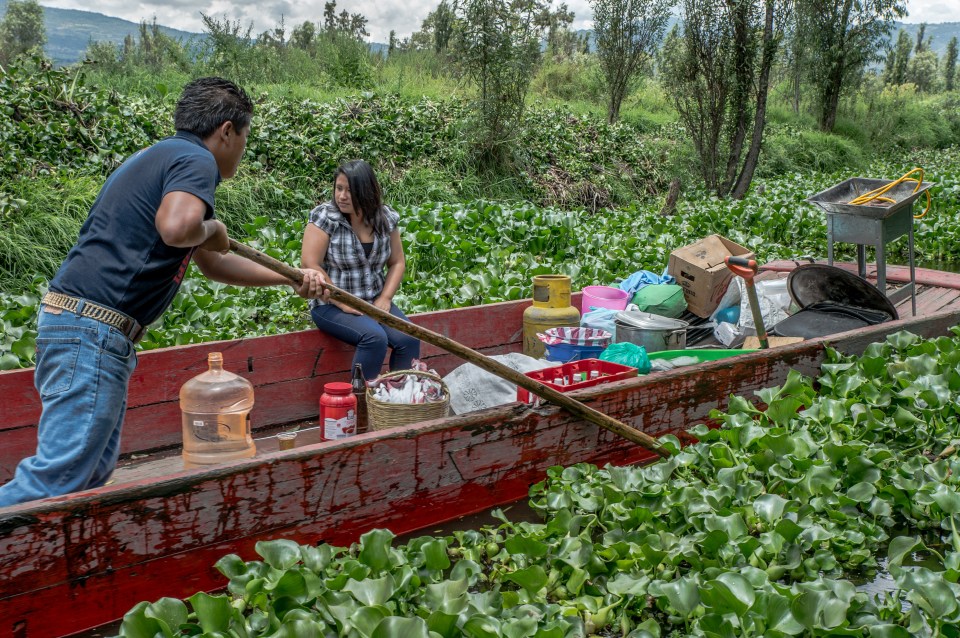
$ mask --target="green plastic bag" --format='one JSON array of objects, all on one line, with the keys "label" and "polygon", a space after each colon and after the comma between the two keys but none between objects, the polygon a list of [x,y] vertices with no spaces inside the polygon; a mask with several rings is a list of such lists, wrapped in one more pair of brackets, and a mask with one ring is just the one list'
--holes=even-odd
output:
[{"label": "green plastic bag", "polygon": [[637,368],[639,374],[645,374],[651,371],[651,365],[649,357],[644,347],[628,342],[611,344],[600,355],[600,360],[607,361]]},{"label": "green plastic bag", "polygon": [[652,284],[645,286],[637,291],[632,299],[632,303],[637,305],[641,311],[650,313],[669,318],[679,318],[687,308],[687,304],[682,287],[674,284]]}]

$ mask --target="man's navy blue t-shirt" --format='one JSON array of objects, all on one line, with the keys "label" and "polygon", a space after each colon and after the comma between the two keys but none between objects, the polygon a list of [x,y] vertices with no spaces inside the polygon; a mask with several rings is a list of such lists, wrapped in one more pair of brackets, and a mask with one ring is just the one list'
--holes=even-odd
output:
[{"label": "man's navy blue t-shirt", "polygon": [[123,312],[145,325],[159,317],[175,296],[191,258],[194,249],[172,247],[164,244],[156,228],[156,215],[164,195],[176,191],[190,193],[201,199],[207,205],[206,220],[214,216],[214,192],[221,178],[214,157],[196,135],[181,131],[173,137],[167,138],[131,156],[107,179],[81,229],[77,243],[71,250],[49,286],[53,290],[91,300]]}]

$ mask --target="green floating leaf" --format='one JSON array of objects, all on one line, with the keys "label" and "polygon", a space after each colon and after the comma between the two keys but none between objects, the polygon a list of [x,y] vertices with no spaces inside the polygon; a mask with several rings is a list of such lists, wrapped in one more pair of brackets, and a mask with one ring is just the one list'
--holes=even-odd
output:
[{"label": "green floating leaf", "polygon": [[700,603],[699,591],[694,579],[683,577],[674,581],[660,584],[660,589],[667,598],[671,607],[682,617],[688,617]]},{"label": "green floating leaf", "polygon": [[533,566],[518,570],[504,576],[502,580],[516,583],[527,592],[529,596],[534,597],[539,590],[547,583],[547,575],[543,568],[539,565],[533,565]]},{"label": "green floating leaf", "polygon": [[427,624],[422,618],[416,617],[411,617],[407,618],[396,616],[388,616],[381,621],[372,634],[370,638],[431,638]]},{"label": "green floating leaf", "polygon": [[386,569],[390,564],[390,549],[395,535],[388,530],[380,529],[375,529],[362,535],[360,539],[361,549],[358,556],[358,560],[376,572]]},{"label": "green floating leaf", "polygon": [[847,491],[846,496],[852,500],[862,503],[869,503],[876,494],[876,488],[871,483],[862,482],[853,486]]},{"label": "green floating leaf", "polygon": [[758,497],[754,500],[754,511],[760,519],[769,524],[772,524],[781,519],[786,506],[789,501],[775,494],[765,494]]},{"label": "green floating leaf", "polygon": [[730,572],[720,574],[715,580],[708,581],[699,591],[700,598],[705,606],[712,608],[718,613],[732,612],[742,617],[753,604],[756,598],[754,588],[743,576]]},{"label": "green floating leaf", "polygon": [[907,599],[920,607],[931,616],[937,619],[944,618],[954,613],[960,605],[957,599],[957,595],[940,574],[922,567],[906,568],[896,579],[898,587],[908,590]]},{"label": "green floating leaf", "polygon": [[229,597],[224,595],[212,596],[203,592],[199,592],[188,599],[197,615],[198,622],[205,633],[226,633],[230,627],[230,621],[235,611],[231,605]]},{"label": "green floating leaf", "polygon": [[287,539],[278,539],[269,541],[260,541],[256,543],[255,550],[264,560],[268,564],[275,569],[282,571],[289,569],[295,565],[300,561],[301,557],[300,547],[298,543]]},{"label": "green floating leaf", "polygon": [[395,585],[393,577],[389,574],[377,579],[366,579],[359,581],[350,579],[342,590],[349,592],[360,602],[367,606],[381,605],[385,604],[392,596],[395,591]]},{"label": "green floating leaf", "polygon": [[951,515],[960,513],[960,493],[948,486],[942,483],[937,486],[931,497],[946,514]]},{"label": "green floating leaf", "polygon": [[424,556],[424,564],[427,569],[434,570],[445,570],[449,568],[451,564],[447,551],[447,541],[441,538],[439,539],[434,539],[423,544],[422,549]]}]

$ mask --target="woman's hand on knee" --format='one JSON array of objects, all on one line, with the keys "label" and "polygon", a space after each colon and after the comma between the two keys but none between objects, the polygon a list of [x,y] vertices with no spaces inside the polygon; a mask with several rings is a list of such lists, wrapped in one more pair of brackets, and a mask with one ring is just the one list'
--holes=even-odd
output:
[{"label": "woman's hand on knee", "polygon": [[372,304],[385,312],[390,313],[391,309],[391,299],[382,297],[378,297]]}]

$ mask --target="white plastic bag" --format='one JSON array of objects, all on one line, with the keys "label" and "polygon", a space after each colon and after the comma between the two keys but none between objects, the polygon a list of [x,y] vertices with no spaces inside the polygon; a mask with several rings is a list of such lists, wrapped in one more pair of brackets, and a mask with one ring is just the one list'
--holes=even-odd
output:
[{"label": "white plastic bag", "polygon": [[726,290],[721,298],[717,307],[710,316],[711,321],[718,321],[717,315],[722,311],[730,307],[742,304],[740,301],[746,297],[745,286],[743,279],[735,275],[728,285]]},{"label": "white plastic bag", "polygon": [[[467,363],[456,368],[443,379],[450,392],[450,408],[455,415],[517,401],[517,386],[512,383],[482,369],[473,364]],[[531,357],[520,353],[510,353],[503,355],[495,355],[491,358],[521,373],[556,365],[557,363]]]},{"label": "white plastic bag", "polygon": [[[790,305],[791,300],[787,290],[786,279],[772,279],[754,282],[756,290],[764,326],[767,331],[788,316],[787,311]],[[742,333],[747,330],[756,330],[748,296],[745,292],[741,297],[741,312],[738,325]],[[738,276],[737,281],[742,281]]]},{"label": "white plastic bag", "polygon": [[731,323],[725,322],[719,322],[714,328],[713,334],[718,341],[725,346],[729,347],[735,340],[743,334],[737,326]]}]

